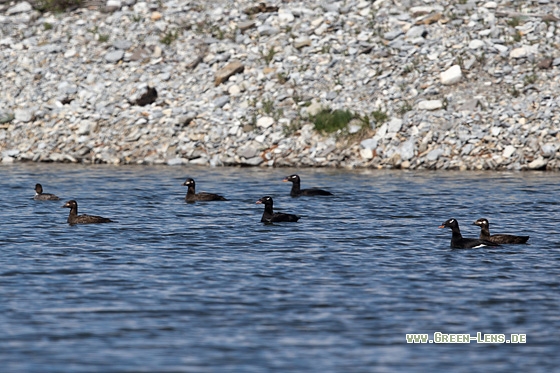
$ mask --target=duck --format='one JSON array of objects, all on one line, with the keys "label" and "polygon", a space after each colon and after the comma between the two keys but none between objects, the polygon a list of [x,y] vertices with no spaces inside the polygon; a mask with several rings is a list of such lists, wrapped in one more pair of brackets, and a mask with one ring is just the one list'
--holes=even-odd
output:
[{"label": "duck", "polygon": [[333,194],[328,191],[316,188],[308,189],[300,189],[300,178],[297,174],[293,174],[284,178],[282,181],[285,182],[292,182],[292,186],[290,194],[292,197],[305,196],[319,196],[317,195],[328,196]]},{"label": "duck", "polygon": [[265,196],[256,201],[256,204],[264,204],[264,212],[260,221],[264,223],[283,222],[296,222],[301,218],[295,214],[281,213],[273,213],[273,199],[269,196]]},{"label": "duck", "polygon": [[465,238],[461,235],[458,221],[453,218],[446,220],[439,228],[450,228],[452,231],[451,246],[452,248],[467,249],[476,248],[486,246],[499,246],[499,244],[487,240],[475,238]]},{"label": "duck", "polygon": [[35,200],[59,200],[61,199],[57,196],[53,194],[47,193],[43,193],[43,188],[41,184],[37,183],[35,186],[35,190],[36,194],[33,198]]},{"label": "duck", "polygon": [[480,218],[472,224],[481,227],[480,238],[486,240],[499,244],[525,244],[531,236],[519,236],[507,234],[500,234],[490,235],[489,228],[489,221],[485,218]]},{"label": "duck", "polygon": [[84,214],[82,215],[78,215],[78,205],[77,201],[73,200],[68,200],[61,208],[70,208],[70,212],[67,221],[70,225],[79,224],[107,223],[113,222],[113,220],[99,216],[89,215]]},{"label": "duck", "polygon": [[188,179],[181,185],[188,186],[187,193],[185,197],[186,202],[205,201],[227,201],[226,198],[218,194],[202,192],[197,194],[195,191],[195,187],[196,185],[194,179],[190,178],[186,178]]}]

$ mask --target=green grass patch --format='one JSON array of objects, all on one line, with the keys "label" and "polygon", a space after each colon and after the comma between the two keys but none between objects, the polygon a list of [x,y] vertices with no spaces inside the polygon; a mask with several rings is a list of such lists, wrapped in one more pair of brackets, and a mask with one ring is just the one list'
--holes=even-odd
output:
[{"label": "green grass patch", "polygon": [[261,51],[261,54],[264,60],[267,65],[273,60],[276,53],[274,47],[270,47],[266,53],[262,53]]},{"label": "green grass patch", "polygon": [[343,130],[347,129],[348,123],[356,116],[348,110],[340,110],[322,109],[319,113],[311,118],[311,119],[314,124],[315,128],[318,132],[331,133],[335,132],[339,130]]},{"label": "green grass patch", "polygon": [[41,12],[48,12],[59,13],[75,9],[79,7],[83,4],[83,0],[39,0],[36,6],[36,9]]},{"label": "green grass patch", "polygon": [[375,121],[378,126],[387,121],[388,117],[387,113],[383,111],[379,110],[378,110],[371,112],[371,115]]},{"label": "green grass patch", "polygon": [[179,37],[179,34],[177,30],[173,30],[175,31],[169,31],[164,34],[160,39],[160,41],[162,44],[169,45]]}]

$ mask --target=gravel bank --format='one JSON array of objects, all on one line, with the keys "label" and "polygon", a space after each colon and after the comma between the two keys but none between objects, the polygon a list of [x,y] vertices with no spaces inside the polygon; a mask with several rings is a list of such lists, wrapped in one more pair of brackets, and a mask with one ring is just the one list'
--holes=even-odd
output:
[{"label": "gravel bank", "polygon": [[[283,167],[296,166],[358,168],[560,170],[559,52],[560,40],[560,5],[552,0],[495,2],[491,1],[290,1],[263,3],[244,1],[180,1],[146,2],[110,0],[106,3],[88,2],[85,7],[64,13],[39,13],[30,3],[0,1],[0,158],[3,163],[24,161],[97,163]],[[370,121],[352,121],[345,130],[330,134],[318,133],[309,118],[323,108],[348,110]]]}]

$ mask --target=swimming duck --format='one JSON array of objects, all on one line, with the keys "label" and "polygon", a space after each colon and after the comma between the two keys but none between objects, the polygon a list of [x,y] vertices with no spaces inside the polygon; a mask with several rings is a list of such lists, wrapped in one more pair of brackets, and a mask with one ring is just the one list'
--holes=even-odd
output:
[{"label": "swimming duck", "polygon": [[226,198],[218,194],[202,192],[197,194],[195,191],[195,183],[194,179],[189,178],[181,185],[188,187],[187,193],[185,197],[186,202],[205,201],[227,201]]},{"label": "swimming duck", "polygon": [[61,199],[57,196],[53,194],[47,193],[43,193],[43,188],[41,184],[37,183],[35,186],[35,190],[36,194],[33,198],[35,200],[59,200]]},{"label": "swimming duck", "polygon": [[67,221],[70,225],[79,224],[107,223],[113,222],[111,219],[98,216],[82,214],[84,215],[78,215],[78,203],[74,200],[69,200],[61,207],[66,208],[70,208],[70,212]]},{"label": "swimming duck", "polygon": [[489,228],[489,224],[488,220],[484,218],[480,218],[472,224],[481,227],[480,238],[486,240],[499,244],[523,244],[527,242],[530,237],[528,236],[520,236],[505,234],[500,234],[490,235]]},{"label": "swimming duck", "polygon": [[332,193],[325,190],[320,189],[316,188],[308,189],[300,189],[300,178],[297,174],[293,174],[284,178],[282,182],[292,182],[292,188],[290,194],[292,197],[305,196],[311,196],[324,195],[322,196],[332,195]]},{"label": "swimming duck", "polygon": [[282,213],[273,213],[273,199],[269,196],[265,196],[256,201],[256,204],[264,204],[265,209],[260,222],[268,223],[277,222],[297,222],[300,217],[296,215],[292,214]]}]

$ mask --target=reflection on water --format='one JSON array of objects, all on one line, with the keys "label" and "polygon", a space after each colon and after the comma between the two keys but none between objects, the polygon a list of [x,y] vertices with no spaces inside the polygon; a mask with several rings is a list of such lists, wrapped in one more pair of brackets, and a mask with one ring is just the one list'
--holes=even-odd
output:
[{"label": "reflection on water", "polygon": [[[553,371],[558,365],[560,319],[558,302],[560,246],[560,173],[403,172],[370,170],[136,167],[19,164],[0,167],[0,300],[0,360],[6,372],[175,371],[322,371],[471,371],[474,364],[487,370],[501,367]],[[471,224],[480,216],[490,219],[492,233],[530,234],[529,244],[470,250],[450,250],[451,232],[436,227],[451,216],[458,220],[464,236],[477,237],[479,228]],[[526,333],[528,342],[523,345],[485,344],[406,344],[406,333],[458,333]],[[63,202],[76,198],[82,213],[106,216],[118,222],[113,224],[68,226]],[[265,194],[273,196],[275,209],[300,215],[299,223],[260,224],[263,207],[254,202]],[[290,198],[290,184],[281,182],[284,176],[299,172],[303,188],[318,187],[334,192],[332,197]],[[181,185],[188,176],[197,180],[197,190],[223,194],[229,201],[185,204],[186,187]],[[35,183],[41,182],[46,192],[59,195],[62,201],[32,201]]]}]

